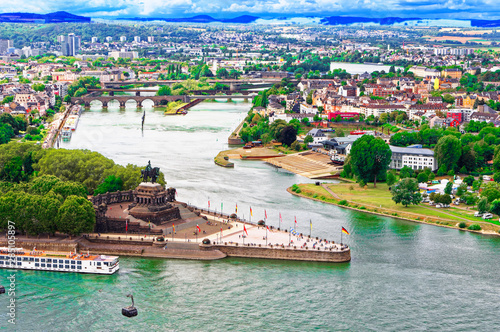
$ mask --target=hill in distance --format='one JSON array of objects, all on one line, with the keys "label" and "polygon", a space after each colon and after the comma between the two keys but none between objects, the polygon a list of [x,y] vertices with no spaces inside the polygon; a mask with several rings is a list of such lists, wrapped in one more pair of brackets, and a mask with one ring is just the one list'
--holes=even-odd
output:
[{"label": "hill in distance", "polygon": [[64,11],[59,11],[52,13],[45,14],[25,13],[0,13],[0,22],[13,23],[65,23],[63,22],[72,23],[89,23],[91,20],[91,18],[82,16],[74,15]]}]

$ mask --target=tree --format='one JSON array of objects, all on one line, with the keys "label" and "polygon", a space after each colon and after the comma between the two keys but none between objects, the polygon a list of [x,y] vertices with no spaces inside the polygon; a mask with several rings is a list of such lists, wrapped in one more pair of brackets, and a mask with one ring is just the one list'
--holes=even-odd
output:
[{"label": "tree", "polygon": [[32,88],[34,91],[41,92],[45,90],[45,85],[41,83],[37,83],[32,85]]},{"label": "tree", "polygon": [[304,143],[311,143],[315,140],[314,139],[311,135],[307,135],[304,140]]},{"label": "tree", "polygon": [[490,212],[491,212],[495,214],[500,215],[500,199],[495,199],[491,204],[490,208]]},{"label": "tree", "polygon": [[441,165],[440,168],[444,166],[445,170],[444,171],[456,169],[457,163],[460,158],[461,154],[461,145],[459,139],[451,135],[440,138],[435,148],[435,154],[439,165]]},{"label": "tree", "polygon": [[9,143],[12,137],[14,137],[14,131],[11,125],[9,124],[1,123],[0,126],[0,144],[4,144]]},{"label": "tree", "polygon": [[4,104],[10,103],[14,100],[14,96],[5,96],[2,101],[1,103]]},{"label": "tree", "polygon": [[449,94],[445,94],[442,98],[443,103],[447,103],[452,104],[455,102],[455,98],[451,95]]},{"label": "tree", "polygon": [[311,90],[308,94],[306,98],[306,103],[310,105],[312,105],[313,101],[313,98],[312,97],[314,93],[314,90]]},{"label": "tree", "polygon": [[94,192],[94,195],[107,193],[108,192],[115,192],[123,189],[123,182],[120,178],[115,176],[116,175],[111,175],[107,177],[106,177],[104,181],[98,186]]},{"label": "tree", "polygon": [[399,183],[392,187],[391,191],[392,195],[392,199],[396,204],[400,203],[406,207],[411,204],[418,205],[422,199],[421,195],[418,190],[419,190],[418,183],[416,179],[408,178],[404,178]]},{"label": "tree", "polygon": [[422,172],[418,174],[417,179],[419,183],[426,183],[428,180],[428,175],[424,172]]},{"label": "tree", "polygon": [[71,235],[79,235],[86,232],[93,232],[95,225],[95,212],[91,202],[86,198],[75,196],[69,196],[61,206],[58,211],[57,218],[57,229],[61,232]]},{"label": "tree", "polygon": [[450,205],[452,201],[451,196],[449,194],[445,194],[440,196],[439,202],[446,205]]},{"label": "tree", "polygon": [[388,114],[386,113],[382,113],[381,115],[380,113],[379,121],[382,123],[387,123],[388,121]]},{"label": "tree", "polygon": [[286,146],[290,146],[295,140],[296,142],[297,131],[295,127],[290,125],[283,128],[280,133],[278,140],[280,142],[284,145]]},{"label": "tree", "polygon": [[475,179],[473,179],[475,178],[471,175],[468,176],[463,179],[463,183],[464,181],[468,186],[472,186],[473,183]]},{"label": "tree", "polygon": [[229,71],[228,73],[227,69],[223,68],[219,68],[216,72],[216,76],[219,78],[225,78],[229,77]]},{"label": "tree", "polygon": [[386,182],[388,186],[392,186],[397,181],[396,176],[392,170],[387,172],[386,181]]},{"label": "tree", "polygon": [[23,169],[23,159],[19,156],[15,156],[6,162],[2,171],[0,174],[0,177],[4,180],[11,182],[19,183],[19,182],[27,180],[28,176]]},{"label": "tree", "polygon": [[404,166],[400,171],[400,177],[401,179],[406,178],[412,178],[414,176],[414,172],[412,168],[408,166]]},{"label": "tree", "polygon": [[481,196],[487,198],[488,202],[492,203],[491,202],[496,199],[500,199],[500,191],[496,188],[491,186],[486,188],[481,192]]},{"label": "tree", "polygon": [[77,196],[85,198],[87,197],[87,191],[84,185],[80,183],[78,183],[71,181],[60,181],[53,186],[52,191],[54,194],[59,195],[64,199],[65,199],[70,196]]},{"label": "tree", "polygon": [[488,201],[486,197],[480,198],[477,204],[478,212],[480,213],[484,213],[488,211],[489,209],[489,205]]},{"label": "tree", "polygon": [[453,183],[454,182],[450,181],[446,184],[444,191],[446,194],[450,195],[452,193],[452,189]]},{"label": "tree", "polygon": [[463,200],[465,200],[466,205],[473,205],[475,204],[477,200],[477,196],[472,193],[468,192],[466,192],[462,197]]},{"label": "tree", "polygon": [[167,96],[171,95],[171,88],[168,86],[161,86],[157,92],[156,95],[159,96]]},{"label": "tree", "polygon": [[467,191],[467,184],[464,182],[462,182],[457,189],[456,194],[456,195],[460,197],[461,196]]},{"label": "tree", "polygon": [[350,153],[353,170],[355,175],[366,183],[373,181],[376,188],[376,178],[386,174],[387,169],[390,162],[392,153],[388,144],[384,142],[381,138],[376,138],[370,135],[364,135],[354,142]]}]

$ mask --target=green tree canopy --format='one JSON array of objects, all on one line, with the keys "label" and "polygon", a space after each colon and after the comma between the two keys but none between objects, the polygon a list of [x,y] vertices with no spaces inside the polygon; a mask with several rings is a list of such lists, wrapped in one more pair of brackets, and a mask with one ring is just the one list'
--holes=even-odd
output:
[{"label": "green tree canopy", "polygon": [[354,142],[350,153],[352,166],[354,174],[360,179],[361,179],[366,183],[373,181],[375,187],[377,178],[386,174],[387,169],[391,159],[392,154],[389,145],[380,138],[376,138],[370,135],[364,135]]},{"label": "green tree canopy", "polygon": [[168,96],[172,94],[171,89],[169,86],[160,86],[160,87],[156,94],[158,96]]},{"label": "green tree canopy", "polygon": [[500,215],[500,199],[494,199],[496,200],[492,201],[490,208],[490,212],[494,213],[495,214]]},{"label": "green tree canopy", "polygon": [[36,83],[32,85],[32,88],[34,91],[41,92],[45,90],[45,85],[41,83]]},{"label": "green tree canopy", "polygon": [[435,155],[437,159],[438,163],[440,167],[444,166],[446,172],[448,170],[453,170],[456,168],[462,152],[460,141],[457,137],[450,135],[440,138],[435,148]]},{"label": "green tree canopy", "polygon": [[115,192],[123,189],[123,182],[120,177],[114,176],[116,175],[111,175],[107,177],[106,177],[104,181],[98,186],[94,192],[94,195],[107,193],[108,192]]},{"label": "green tree canopy", "polygon": [[388,186],[392,186],[397,181],[396,176],[394,173],[394,171],[390,170],[392,171],[387,171],[386,182]]},{"label": "green tree canopy", "polygon": [[406,207],[412,204],[417,205],[421,202],[422,198],[419,192],[418,182],[417,179],[409,178],[401,179],[400,182],[391,188],[392,199],[396,204],[400,203]]},{"label": "green tree canopy", "polygon": [[95,212],[91,202],[85,198],[77,196],[69,196],[61,206],[58,211],[57,219],[57,229],[62,232],[71,235],[79,235],[86,232],[92,232],[95,226]]},{"label": "green tree canopy", "polygon": [[479,213],[483,213],[488,211],[489,210],[489,206],[488,199],[485,197],[484,197],[480,199],[479,200],[477,204],[477,208]]}]

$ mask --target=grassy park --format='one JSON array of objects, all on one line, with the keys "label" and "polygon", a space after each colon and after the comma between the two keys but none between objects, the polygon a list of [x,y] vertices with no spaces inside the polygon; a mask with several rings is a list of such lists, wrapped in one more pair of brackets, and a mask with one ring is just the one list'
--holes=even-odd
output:
[{"label": "grassy park", "polygon": [[[336,205],[371,213],[390,216],[413,221],[429,223],[444,226],[458,228],[459,223],[465,223],[467,227],[475,223],[479,224],[485,232],[498,232],[500,229],[500,222],[498,222],[498,217],[488,220],[484,220],[480,218],[474,217],[475,210],[469,209],[462,204],[448,208],[436,208],[427,204],[413,205],[406,207],[393,201],[391,193],[385,183],[378,183],[375,189],[372,183],[361,189],[357,184],[349,183],[340,183],[336,184],[323,184],[321,187],[314,184],[302,184],[289,188],[289,191],[297,195],[317,200]],[[294,187],[300,189],[294,191]]]}]

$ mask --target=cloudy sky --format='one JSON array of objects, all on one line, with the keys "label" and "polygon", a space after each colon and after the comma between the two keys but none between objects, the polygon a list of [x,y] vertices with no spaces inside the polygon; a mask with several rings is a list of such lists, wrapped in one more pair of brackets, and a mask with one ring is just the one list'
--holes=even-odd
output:
[{"label": "cloudy sky", "polygon": [[133,17],[137,16],[148,17],[188,17],[199,14],[208,14],[220,18],[224,17],[229,18],[244,14],[248,14],[262,17],[279,16],[321,16],[342,15],[380,17],[397,16],[402,17],[482,19],[500,19],[500,0],[241,0],[237,1],[233,0],[72,0],[68,1],[54,0],[0,0],[0,12],[26,12],[45,13],[63,10],[75,14],[96,17]]}]

